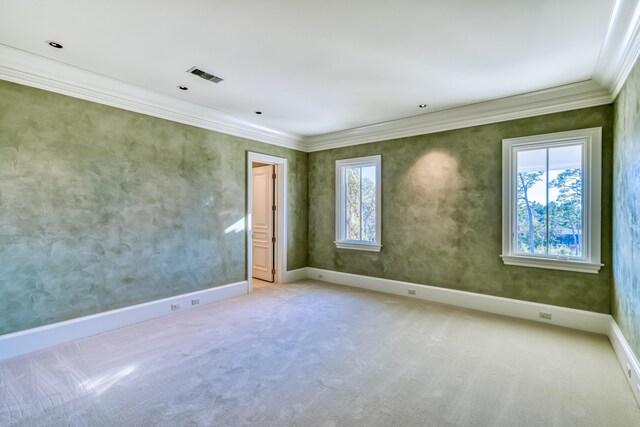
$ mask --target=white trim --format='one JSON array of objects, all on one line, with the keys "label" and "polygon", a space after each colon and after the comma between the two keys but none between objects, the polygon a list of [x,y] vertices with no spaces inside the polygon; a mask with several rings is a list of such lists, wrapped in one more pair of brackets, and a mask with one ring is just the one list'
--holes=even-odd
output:
[{"label": "white trim", "polygon": [[379,244],[359,243],[361,242],[355,243],[351,243],[343,241],[342,242],[336,241],[334,243],[337,248],[342,249],[357,250],[373,252],[380,252],[383,246]]},{"label": "white trim", "polygon": [[306,147],[299,135],[280,131],[237,118],[213,109],[177,98],[165,95],[79,68],[0,44],[0,78],[9,81],[139,113],[241,137],[303,151]]},{"label": "white trim", "polygon": [[[34,328],[0,336],[0,360],[3,360],[74,340],[80,339],[125,327],[174,313],[171,309],[171,304],[180,303],[182,308],[175,313],[203,305],[246,294],[247,281],[233,283],[135,305]],[[199,298],[201,303],[192,307],[191,298]]]},{"label": "white trim", "polygon": [[[610,323],[610,327],[608,331],[608,337],[620,364],[626,378],[632,390],[637,403],[640,407],[640,363],[626,340],[614,318],[611,316]],[[631,375],[629,375],[628,369],[631,368]]]},{"label": "white trim", "polygon": [[[611,102],[611,93],[594,80],[579,82],[562,86],[420,115],[341,131],[307,137],[270,128],[247,121],[235,118],[228,114],[184,100],[162,94],[5,45],[0,44],[0,79],[5,80],[139,113],[267,143],[303,151],[315,151],[443,131],[607,104]],[[631,64],[624,69],[631,68],[633,55],[629,53],[625,62]]]},{"label": "white trim", "polygon": [[307,271],[306,267],[305,267],[294,270],[288,271],[285,274],[284,281],[283,279],[282,283],[289,283],[302,280],[307,278]]},{"label": "white trim", "polygon": [[596,82],[591,80],[557,87],[440,111],[341,131],[308,137],[304,140],[310,152],[318,151],[373,142],[426,134],[535,116],[609,104],[612,100],[609,91]]},{"label": "white trim", "polygon": [[601,53],[593,73],[592,78],[610,91],[612,95],[612,101],[617,96],[640,53],[640,2],[636,0],[617,0],[612,13],[609,27]]},{"label": "white trim", "polygon": [[[602,127],[593,128],[507,139],[502,140],[502,257],[504,264],[529,267],[592,273],[597,273],[602,266],[601,261],[601,163]],[[516,244],[516,187],[514,183],[516,175],[516,154],[518,150],[524,149],[553,147],[557,144],[574,143],[582,144],[583,184],[583,220],[584,230],[582,244],[584,253],[582,259],[573,259],[555,256],[531,255],[515,253],[514,248]]]},{"label": "white trim", "polygon": [[286,279],[287,263],[287,215],[288,163],[287,159],[254,152],[248,152],[247,159],[247,194],[245,222],[247,255],[247,283],[248,281],[247,293],[252,293],[252,226],[251,222],[252,208],[252,163],[255,162],[272,164],[276,165],[276,187],[276,207],[276,263],[274,267],[276,269],[275,282],[282,283]]},{"label": "white trim", "polygon": [[[518,318],[530,320],[606,335],[609,329],[610,321],[610,315],[557,306],[512,299],[412,283],[345,273],[308,267],[307,272],[307,277],[312,279],[359,288],[431,301],[461,307]],[[553,315],[551,320],[540,319],[539,315],[541,311]],[[410,289],[416,291],[416,295],[407,294]]]},{"label": "white trim", "polygon": [[578,261],[574,261],[567,259],[560,259],[538,258],[531,256],[501,255],[502,260],[505,265],[521,266],[528,267],[548,269],[569,271],[596,274],[605,265],[600,263],[594,263]]},{"label": "white trim", "polygon": [[[382,221],[382,164],[381,155],[373,155],[364,157],[336,160],[335,167],[335,194],[336,200],[335,209],[335,246],[342,249],[351,249],[367,251],[380,252],[382,245],[381,225]],[[376,176],[376,242],[368,242],[346,239],[346,193],[345,170],[348,167],[368,167],[375,166]]]}]

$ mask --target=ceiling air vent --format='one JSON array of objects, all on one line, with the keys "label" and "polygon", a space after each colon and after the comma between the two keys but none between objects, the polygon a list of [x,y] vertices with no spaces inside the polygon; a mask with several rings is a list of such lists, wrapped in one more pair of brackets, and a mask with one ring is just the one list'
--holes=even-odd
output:
[{"label": "ceiling air vent", "polygon": [[206,72],[195,67],[190,68],[192,69],[187,70],[187,72],[193,74],[213,83],[218,83],[222,81],[223,81],[223,79],[212,74]]}]

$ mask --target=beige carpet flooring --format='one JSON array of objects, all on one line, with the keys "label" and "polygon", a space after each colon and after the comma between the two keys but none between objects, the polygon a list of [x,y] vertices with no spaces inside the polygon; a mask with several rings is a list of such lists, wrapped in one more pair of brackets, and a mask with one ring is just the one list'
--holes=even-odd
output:
[{"label": "beige carpet flooring", "polygon": [[445,426],[640,426],[640,412],[606,337],[395,296],[305,281],[283,286],[261,284],[252,295],[215,303],[0,363],[0,426],[17,426]]}]

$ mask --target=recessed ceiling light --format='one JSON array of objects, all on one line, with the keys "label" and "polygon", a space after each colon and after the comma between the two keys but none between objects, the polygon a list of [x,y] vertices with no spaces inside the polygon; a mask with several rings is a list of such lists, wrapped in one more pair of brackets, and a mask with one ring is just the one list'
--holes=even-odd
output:
[{"label": "recessed ceiling light", "polygon": [[417,106],[420,108],[425,108],[429,105],[427,104],[421,104]]},{"label": "recessed ceiling light", "polygon": [[60,43],[53,41],[47,41],[47,44],[52,47],[59,49],[62,49],[63,47]]},{"label": "recessed ceiling light", "polygon": [[188,87],[183,85],[179,85],[178,87],[177,85],[177,88],[183,91],[187,91],[188,89]]},{"label": "recessed ceiling light", "polygon": [[263,113],[260,111],[255,111],[255,114],[260,115]]}]

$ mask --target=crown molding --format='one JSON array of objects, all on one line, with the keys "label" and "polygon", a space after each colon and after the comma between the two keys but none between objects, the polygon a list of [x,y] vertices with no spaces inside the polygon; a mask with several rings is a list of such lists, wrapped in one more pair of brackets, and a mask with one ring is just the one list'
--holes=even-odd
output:
[{"label": "crown molding", "polygon": [[0,78],[9,81],[164,119],[297,150],[310,152],[437,132],[607,104],[612,100],[610,92],[595,81],[591,80],[484,102],[331,133],[304,137],[296,134],[276,130],[238,119],[216,110],[149,90],[102,75],[0,44]]},{"label": "crown molding", "polygon": [[38,88],[65,95],[156,117],[223,133],[293,149],[301,150],[305,149],[300,136],[258,125],[254,123],[238,119],[216,110],[149,90],[102,75],[4,45],[0,43],[0,79]]},{"label": "crown molding", "polygon": [[366,126],[304,138],[308,151],[312,152],[347,146],[438,132],[517,119],[607,104],[611,102],[610,92],[595,82],[590,80],[553,88],[484,102]]},{"label": "crown molding", "polygon": [[612,95],[612,101],[617,96],[640,53],[640,0],[617,0],[612,13],[608,30],[599,59],[593,73],[593,79],[609,90]]}]

